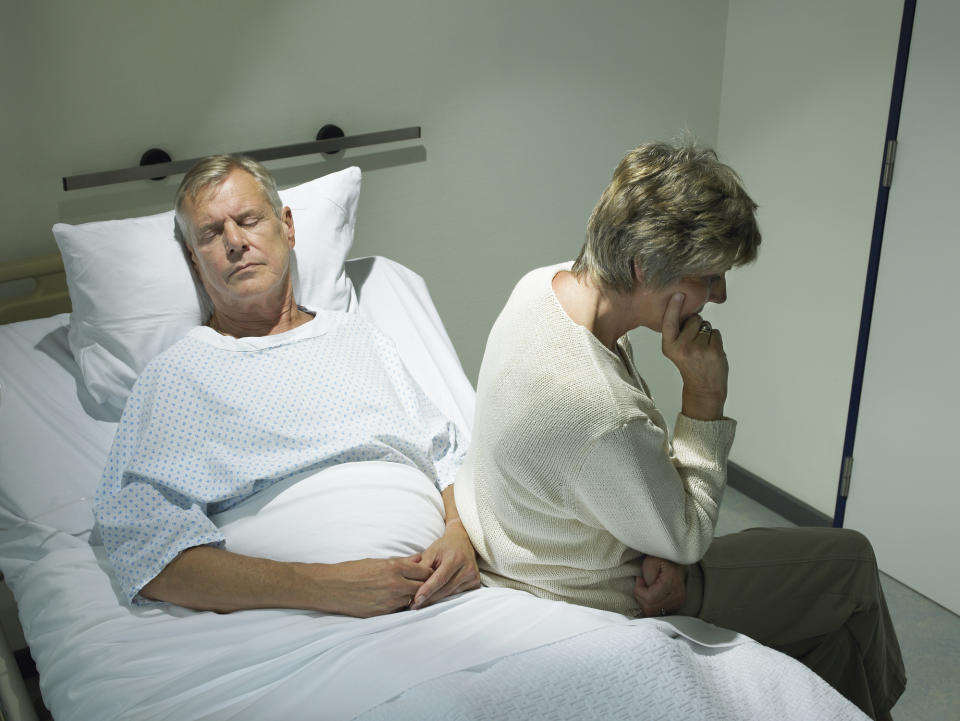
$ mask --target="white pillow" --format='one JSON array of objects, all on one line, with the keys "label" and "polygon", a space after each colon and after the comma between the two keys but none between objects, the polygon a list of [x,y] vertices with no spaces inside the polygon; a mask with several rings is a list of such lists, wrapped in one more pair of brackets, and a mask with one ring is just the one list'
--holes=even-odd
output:
[{"label": "white pillow", "polygon": [[237,506],[210,518],[225,535],[227,549],[237,553],[283,561],[330,563],[368,558],[384,558],[409,556],[422,551],[444,533],[444,510],[440,492],[421,471],[403,464],[376,461],[339,464],[304,478],[292,478],[261,491]]},{"label": "white pillow", "polygon": [[[202,322],[201,299],[194,284],[188,260],[174,234],[173,210],[158,215],[73,225],[58,223],[52,228],[63,258],[72,306],[69,340],[72,352],[82,372],[84,385],[96,402],[121,411],[135,380],[148,362]],[[357,305],[355,291],[342,266],[352,244],[361,177],[359,168],[351,167],[280,192],[282,202],[292,210],[296,235],[292,278],[295,297],[300,304],[313,309],[353,311]]]}]

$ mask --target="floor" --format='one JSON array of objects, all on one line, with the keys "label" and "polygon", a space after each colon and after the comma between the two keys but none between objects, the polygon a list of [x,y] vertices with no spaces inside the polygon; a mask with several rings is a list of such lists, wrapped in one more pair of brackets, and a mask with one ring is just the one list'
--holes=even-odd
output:
[{"label": "floor", "polygon": [[[906,691],[892,711],[893,721],[960,721],[960,617],[927,599],[889,576],[882,574],[881,581],[900,643],[908,678]],[[793,526],[790,522],[734,489],[728,487],[723,500],[716,535],[722,535],[753,527]]]}]

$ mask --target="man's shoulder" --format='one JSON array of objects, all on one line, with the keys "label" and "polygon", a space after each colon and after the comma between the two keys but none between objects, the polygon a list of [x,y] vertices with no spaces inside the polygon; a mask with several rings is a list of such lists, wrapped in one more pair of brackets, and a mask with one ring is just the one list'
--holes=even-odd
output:
[{"label": "man's shoulder", "polygon": [[207,346],[193,337],[193,331],[180,339],[149,361],[138,377],[134,388],[148,381],[155,382],[161,381],[166,377],[180,377],[184,368],[191,364],[195,364],[204,354]]},{"label": "man's shoulder", "polygon": [[161,367],[175,362],[179,359],[194,353],[201,352],[206,345],[196,340],[196,334],[203,329],[199,326],[193,329],[185,336],[174,343],[151,360],[147,365],[145,369],[154,366]]},{"label": "man's shoulder", "polygon": [[354,312],[328,311],[320,311],[331,315],[331,328],[335,330],[349,335],[357,339],[369,342],[381,350],[393,353],[397,353],[396,345],[388,333],[369,320]]}]

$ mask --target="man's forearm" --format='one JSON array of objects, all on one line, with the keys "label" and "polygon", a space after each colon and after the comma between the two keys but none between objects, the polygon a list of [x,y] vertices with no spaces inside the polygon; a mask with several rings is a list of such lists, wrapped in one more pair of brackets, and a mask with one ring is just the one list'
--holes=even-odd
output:
[{"label": "man's forearm", "polygon": [[288,563],[236,554],[226,550],[205,546],[188,548],[178,556],[156,577],[141,589],[141,595],[146,598],[168,602],[194,609],[227,612],[244,609],[278,607],[323,610],[310,602],[308,589],[313,585],[309,579],[308,564]]},{"label": "man's forearm", "polygon": [[[141,590],[141,596],[194,609],[222,612],[260,608],[292,608],[369,617],[405,608],[432,571],[430,564],[419,563],[420,558],[370,559],[333,564],[292,563],[248,556],[208,546],[198,546],[185,550]],[[458,531],[465,536],[456,507],[453,484],[442,492],[446,524],[460,527]]]},{"label": "man's forearm", "polygon": [[193,609],[223,612],[261,608],[285,608],[310,610],[365,617],[387,613],[406,607],[430,572],[412,559],[367,559],[335,564],[321,564],[282,562],[242,555],[207,546],[186,549],[140,591],[144,597],[172,603]]}]

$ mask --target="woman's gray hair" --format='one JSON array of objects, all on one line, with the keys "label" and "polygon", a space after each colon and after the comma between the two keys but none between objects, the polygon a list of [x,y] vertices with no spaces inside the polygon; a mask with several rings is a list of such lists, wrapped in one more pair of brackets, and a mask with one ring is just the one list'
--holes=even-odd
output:
[{"label": "woman's gray hair", "polygon": [[639,268],[644,284],[658,290],[688,276],[721,271],[732,266],[745,264],[756,258],[761,238],[755,216],[757,206],[747,194],[738,175],[729,167],[718,160],[715,152],[689,143],[678,146],[665,143],[649,143],[635,148],[622,159],[589,218],[585,242],[572,270],[579,278],[585,274],[602,286],[620,292],[631,291],[638,279],[634,271],[634,261]]},{"label": "woman's gray hair", "polygon": [[283,205],[274,179],[267,169],[257,161],[243,155],[214,155],[202,159],[189,170],[180,183],[175,200],[176,225],[181,242],[185,242],[190,231],[189,224],[183,214],[183,203],[188,199],[193,203],[200,193],[208,188],[217,186],[224,182],[229,174],[237,169],[245,170],[254,178],[273,210],[277,218],[281,218]]}]

